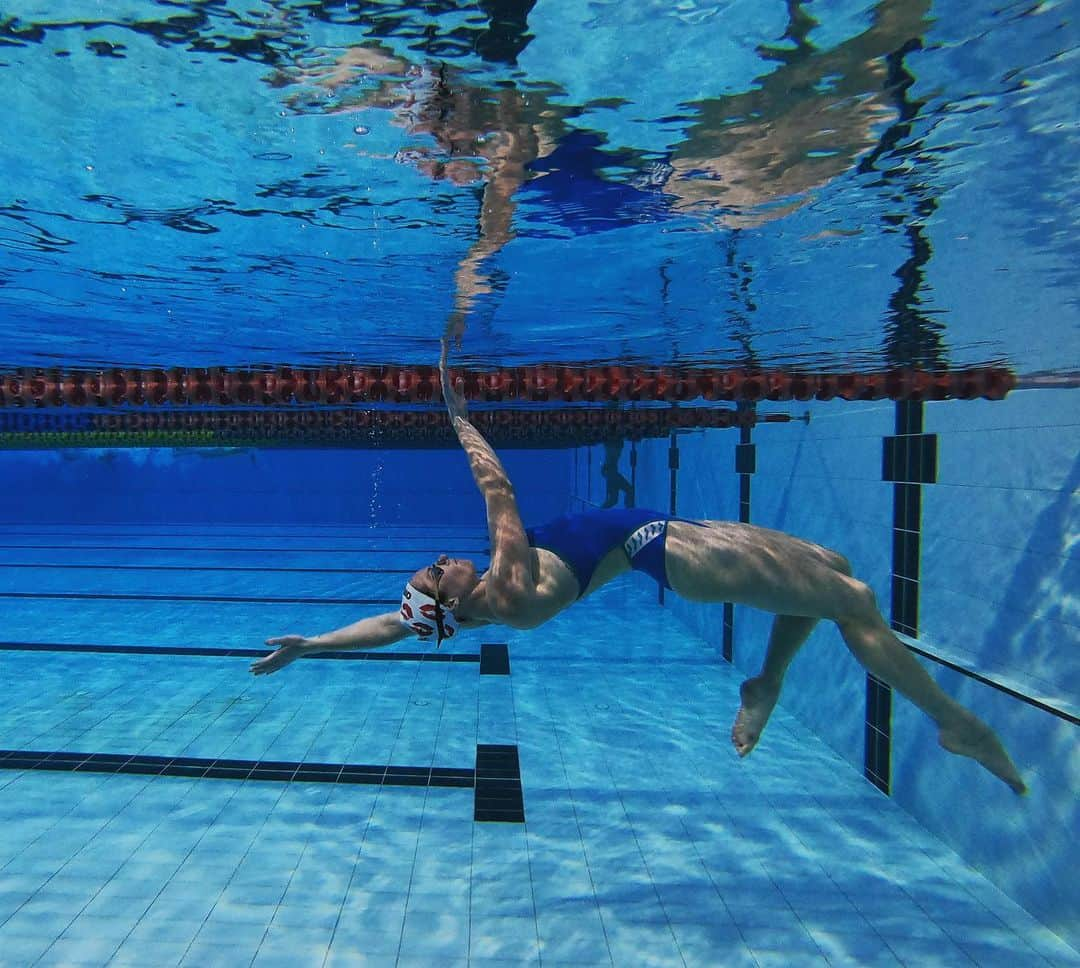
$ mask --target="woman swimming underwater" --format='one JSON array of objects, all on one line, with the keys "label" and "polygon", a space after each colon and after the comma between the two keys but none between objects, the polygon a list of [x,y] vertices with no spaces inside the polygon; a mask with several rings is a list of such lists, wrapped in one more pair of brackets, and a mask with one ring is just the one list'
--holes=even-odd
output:
[{"label": "woman swimming underwater", "polygon": [[267,640],[277,650],[252,664],[254,675],[273,673],[303,655],[334,650],[379,648],[412,636],[440,644],[462,630],[497,623],[524,630],[538,627],[629,569],[644,571],[680,596],[696,602],[730,602],[759,608],[775,615],[762,670],[741,685],[741,702],[732,731],[733,747],[741,757],[753,751],[777,701],[788,666],[819,620],[834,621],[853,656],[873,675],[902,693],[936,722],[942,747],[951,752],[970,757],[1022,795],[1027,787],[994,730],[942,691],[913,655],[890,631],[868,586],[854,577],[843,555],[784,533],[731,521],[693,521],[641,509],[596,510],[562,517],[530,530],[521,521],[512,484],[494,450],[468,420],[464,399],[449,380],[445,346],[440,366],[449,415],[486,505],[491,550],[490,567],[481,575],[471,561],[443,556],[416,572],[404,587],[400,608],[312,638],[292,634]]}]

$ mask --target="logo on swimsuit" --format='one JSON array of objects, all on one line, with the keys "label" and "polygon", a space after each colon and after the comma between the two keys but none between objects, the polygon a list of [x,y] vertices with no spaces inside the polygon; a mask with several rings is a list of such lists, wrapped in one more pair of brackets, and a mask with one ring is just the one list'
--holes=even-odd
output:
[{"label": "logo on swimsuit", "polygon": [[667,525],[667,521],[653,521],[641,526],[630,535],[624,543],[624,550],[631,560],[648,544],[664,533]]}]

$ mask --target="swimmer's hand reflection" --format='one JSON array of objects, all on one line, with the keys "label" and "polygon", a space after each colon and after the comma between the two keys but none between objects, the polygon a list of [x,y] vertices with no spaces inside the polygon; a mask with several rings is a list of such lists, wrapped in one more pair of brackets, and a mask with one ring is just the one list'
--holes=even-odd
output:
[{"label": "swimmer's hand reflection", "polygon": [[253,675],[266,675],[277,671],[290,664],[310,650],[311,642],[306,637],[294,634],[267,639],[266,646],[277,646],[276,651],[252,663],[250,670]]}]

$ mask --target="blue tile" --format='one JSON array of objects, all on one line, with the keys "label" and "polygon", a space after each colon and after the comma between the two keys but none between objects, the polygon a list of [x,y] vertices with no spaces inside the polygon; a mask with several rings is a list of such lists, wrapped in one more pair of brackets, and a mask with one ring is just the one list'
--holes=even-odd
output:
[{"label": "blue tile", "polygon": [[344,932],[360,931],[378,935],[385,935],[400,938],[404,921],[404,907],[400,907],[394,906],[359,909],[352,908],[347,905],[342,909],[337,931]]},{"label": "blue tile", "polygon": [[252,963],[252,968],[298,968],[298,966],[321,966],[329,951],[329,945],[298,940],[284,944],[261,947]]},{"label": "blue tile", "polygon": [[634,923],[630,914],[623,920],[612,917],[604,917],[604,925],[610,953],[615,964],[632,964],[660,968],[677,963],[681,960],[680,949],[668,924],[646,924]]},{"label": "blue tile", "polygon": [[607,941],[599,916],[594,909],[590,913],[587,909],[571,914],[551,914],[537,913],[537,926],[540,942],[541,959],[545,962],[550,961],[602,962],[610,959]]},{"label": "blue tile", "polygon": [[3,945],[4,957],[12,963],[28,965],[33,964],[45,951],[52,943],[53,939],[43,937],[39,935],[25,936],[9,932],[5,926],[0,929],[0,939]]},{"label": "blue tile", "polygon": [[494,917],[535,918],[535,910],[531,883],[501,886],[494,883],[487,882],[472,887],[470,893],[470,907],[473,917]]},{"label": "blue tile", "polygon": [[470,957],[468,964],[470,968],[540,968],[541,963],[539,955],[532,957],[523,957],[511,959],[498,959]]},{"label": "blue tile", "polygon": [[539,949],[536,922],[533,917],[502,917],[485,915],[480,918],[474,915],[470,922],[469,951],[470,962],[476,959],[499,959],[517,962],[539,958]]},{"label": "blue tile", "polygon": [[282,904],[275,910],[272,922],[274,926],[285,926],[294,925],[302,928],[306,927],[317,928],[321,930],[332,931],[337,924],[342,913],[341,906],[332,904],[316,905]]},{"label": "blue tile", "polygon": [[397,960],[396,964],[397,968],[469,968],[469,962],[467,958],[461,957],[440,957],[433,959],[426,956],[413,956],[402,954]]},{"label": "blue tile", "polygon": [[132,939],[121,945],[109,963],[110,968],[145,968],[148,964],[161,968],[179,964],[185,955],[191,940],[142,939],[136,940]]},{"label": "blue tile", "polygon": [[89,938],[80,938],[76,939],[57,939],[36,964],[44,966],[72,965],[76,966],[91,965],[105,965],[119,945],[119,941]]},{"label": "blue tile", "polygon": [[341,923],[334,933],[329,949],[340,957],[344,957],[346,951],[358,954],[396,957],[401,947],[401,929],[383,932],[371,929],[361,924]]},{"label": "blue tile", "polygon": [[467,957],[469,924],[466,914],[445,914],[424,910],[414,913],[406,912],[401,943],[401,956],[455,959]]},{"label": "blue tile", "polygon": [[186,968],[229,968],[236,965],[248,964],[255,957],[257,950],[257,943],[239,944],[234,945],[223,943],[200,941],[196,940],[188,949],[180,964]]},{"label": "blue tile", "polygon": [[1050,964],[1032,949],[1017,938],[1010,943],[1000,943],[988,939],[982,942],[973,940],[958,942],[961,950],[981,968],[1013,968],[1018,965],[1030,966],[1030,968],[1045,968]]},{"label": "blue tile", "polygon": [[928,963],[945,964],[959,968],[976,964],[959,946],[947,939],[890,936],[885,939],[893,952],[902,963],[919,965]]},{"label": "blue tile", "polygon": [[262,941],[261,951],[285,951],[302,947],[308,950],[320,950],[325,954],[334,933],[334,927],[318,926],[280,925],[270,924]]},{"label": "blue tile", "polygon": [[200,882],[172,878],[154,898],[154,906],[157,910],[168,909],[177,917],[183,919],[202,919],[220,895],[227,881],[215,870],[207,872],[205,879]]},{"label": "blue tile", "polygon": [[740,932],[731,925],[696,925],[680,924],[672,926],[680,952],[687,965],[721,965],[736,968],[757,968],[757,962],[743,941]]},{"label": "blue tile", "polygon": [[158,915],[151,911],[135,924],[127,940],[130,943],[142,941],[148,942],[177,943],[189,944],[197,935],[203,924],[203,920],[180,920],[164,915]]},{"label": "blue tile", "polygon": [[261,942],[269,922],[269,915],[263,920],[253,920],[236,921],[226,914],[218,918],[209,918],[203,923],[195,940],[199,944],[250,945],[257,948]]}]

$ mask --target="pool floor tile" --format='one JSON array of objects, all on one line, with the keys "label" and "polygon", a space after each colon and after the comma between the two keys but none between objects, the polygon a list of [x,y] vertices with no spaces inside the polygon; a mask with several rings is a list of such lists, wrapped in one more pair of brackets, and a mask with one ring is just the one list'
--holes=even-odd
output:
[{"label": "pool floor tile", "polygon": [[[741,676],[710,659],[709,647],[671,627],[659,609],[641,607],[627,636],[663,638],[667,661],[605,661],[588,655],[575,622],[553,623],[542,652],[535,637],[510,633],[511,676],[479,679],[477,664],[383,662],[298,664],[294,675],[252,681],[244,659],[0,653],[0,678],[13,683],[16,732],[58,749],[127,749],[144,754],[472,767],[477,740],[518,742],[526,824],[476,824],[471,790],[33,772],[0,776],[0,823],[6,823],[0,867],[0,952],[29,966],[66,929],[42,965],[109,958],[98,946],[118,943],[114,965],[320,965],[386,968],[518,968],[529,965],[792,966],[828,963],[833,968],[936,964],[1080,965],[1080,957],[952,855],[780,708],[757,756],[740,762],[726,741]],[[151,675],[161,688],[133,693],[129,683]],[[65,698],[74,679],[85,696]]]},{"label": "pool floor tile", "polygon": [[530,917],[483,916],[479,918],[475,917],[470,921],[469,952],[470,959],[497,959],[514,961],[538,959],[540,952],[535,918]]}]

